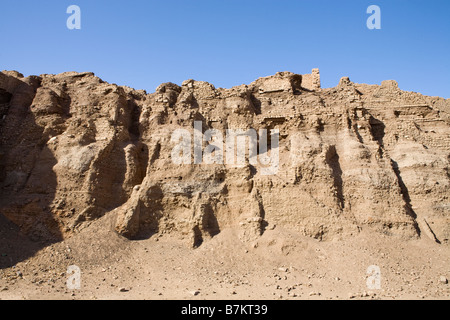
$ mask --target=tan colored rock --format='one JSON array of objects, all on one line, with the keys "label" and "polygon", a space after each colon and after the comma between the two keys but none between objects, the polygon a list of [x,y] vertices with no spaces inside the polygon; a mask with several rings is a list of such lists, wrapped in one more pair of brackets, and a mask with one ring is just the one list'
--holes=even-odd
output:
[{"label": "tan colored rock", "polygon": [[[448,192],[449,188],[450,100],[400,90],[396,81],[385,81],[380,85],[357,84],[343,77],[336,88],[321,89],[319,71],[314,69],[309,76],[284,72],[230,89],[216,88],[207,82],[188,80],[181,85],[162,83],[152,94],[106,83],[91,73],[67,73],[25,78],[17,72],[0,72],[0,212],[34,238],[59,239],[72,236],[90,222],[106,215],[116,216],[114,231],[129,238],[139,238],[168,233],[179,236],[192,246],[198,246],[227,228],[235,228],[242,241],[256,241],[265,231],[267,226],[276,226],[324,241],[352,236],[367,228],[387,235],[408,239],[431,234],[434,241],[447,242],[450,235]],[[279,131],[279,146],[267,153],[278,150],[279,162],[274,173],[266,176],[263,163],[239,165],[228,163],[175,164],[172,152],[176,144],[171,139],[175,130],[183,129],[190,133],[191,155],[193,161],[194,121],[202,123],[202,133],[211,128],[221,132],[225,141],[227,129]],[[202,141],[202,152],[208,143]]]}]

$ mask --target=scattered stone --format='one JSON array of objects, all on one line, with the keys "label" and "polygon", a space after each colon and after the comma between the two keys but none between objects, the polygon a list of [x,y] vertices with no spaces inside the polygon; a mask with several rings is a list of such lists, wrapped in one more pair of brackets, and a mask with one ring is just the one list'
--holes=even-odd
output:
[{"label": "scattered stone", "polygon": [[448,284],[448,280],[445,276],[441,276],[439,282],[440,280],[440,283],[444,284]]},{"label": "scattered stone", "polygon": [[194,296],[196,296],[200,294],[200,291],[196,290],[192,291],[189,292],[189,293]]},{"label": "scattered stone", "polygon": [[56,141],[57,139],[57,137],[52,137],[48,142],[48,143],[52,143]]}]

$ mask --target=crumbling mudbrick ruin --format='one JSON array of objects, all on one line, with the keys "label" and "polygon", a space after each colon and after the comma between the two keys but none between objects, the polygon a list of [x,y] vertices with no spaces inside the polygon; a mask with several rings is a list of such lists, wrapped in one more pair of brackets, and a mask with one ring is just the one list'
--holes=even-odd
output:
[{"label": "crumbling mudbrick ruin", "polygon": [[[395,81],[385,81],[380,85],[357,84],[344,77],[334,88],[321,88],[319,70],[315,68],[311,74],[303,75],[285,72],[259,79],[250,84],[223,90],[203,81],[186,80],[181,86],[171,83],[163,83],[152,94],[104,82],[92,73],[68,73],[24,77],[16,71],[0,72],[0,212],[33,238],[62,240],[78,232],[100,217],[113,215],[115,223],[110,229],[133,240],[168,233],[184,238],[191,246],[198,246],[226,228],[237,228],[243,241],[252,240],[277,225],[323,241],[349,237],[365,229],[404,239],[427,237],[439,242],[447,242],[450,235],[450,171],[450,100],[400,90]],[[179,128],[194,132],[193,121],[201,121],[203,130],[214,129],[223,132],[229,129],[279,130],[279,165],[275,175],[262,175],[260,167],[249,164],[240,167],[226,164],[175,164],[171,157],[173,146],[170,135]]]}]

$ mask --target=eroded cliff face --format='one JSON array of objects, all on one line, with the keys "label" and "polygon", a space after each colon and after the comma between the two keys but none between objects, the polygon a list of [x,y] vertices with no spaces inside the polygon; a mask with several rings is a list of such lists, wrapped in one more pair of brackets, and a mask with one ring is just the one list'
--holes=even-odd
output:
[{"label": "eroded cliff face", "polygon": [[[256,240],[266,229],[280,226],[323,241],[351,236],[368,227],[386,234],[407,239],[426,236],[445,244],[450,236],[449,164],[450,158],[450,100],[400,90],[395,81],[386,81],[379,85],[354,84],[344,77],[335,88],[321,89],[317,69],[310,75],[298,75],[286,72],[230,89],[218,89],[209,83],[191,80],[185,81],[181,86],[171,83],[162,84],[152,94],[106,83],[91,73],[69,73],[24,77],[16,72],[0,72],[0,212],[33,238],[59,240],[70,236],[105,215],[116,215],[116,224],[110,228],[131,239],[143,238],[158,234],[170,233],[183,238],[192,246],[198,246],[226,228],[236,228],[244,241]],[[227,129],[278,130],[279,135],[267,137],[270,155],[277,153],[277,165],[272,174],[263,174],[265,166],[248,162],[241,166],[225,161],[221,163],[195,163],[194,123],[201,124],[201,134],[212,128],[222,133],[225,139]],[[192,133],[192,161],[181,163],[174,161],[174,132],[180,128]],[[209,143],[203,140],[202,152]],[[280,143],[270,145],[276,137]]]}]

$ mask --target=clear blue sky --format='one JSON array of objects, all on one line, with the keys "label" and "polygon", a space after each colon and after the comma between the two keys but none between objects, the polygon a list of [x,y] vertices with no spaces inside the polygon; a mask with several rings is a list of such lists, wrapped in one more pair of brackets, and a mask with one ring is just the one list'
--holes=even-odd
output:
[{"label": "clear blue sky", "polygon": [[[0,30],[1,34],[0,57],[0,69],[16,70],[26,75],[70,71],[91,71],[106,81],[152,92],[160,83],[169,81],[179,83],[190,78],[209,82],[218,87],[230,87],[251,82],[260,77],[271,75],[279,71],[288,71],[303,74],[316,67],[320,68],[323,87],[334,87],[342,76],[349,76],[352,81],[361,83],[380,84],[382,80],[396,79],[401,89],[450,99],[450,0],[419,1],[415,0],[346,0],[342,1],[310,0],[199,0],[147,1],[52,0],[40,1],[0,0]],[[366,27],[367,7],[373,3],[381,8],[381,30],[370,30]],[[76,3],[81,9],[81,30],[70,30],[66,27],[67,7]]]}]

